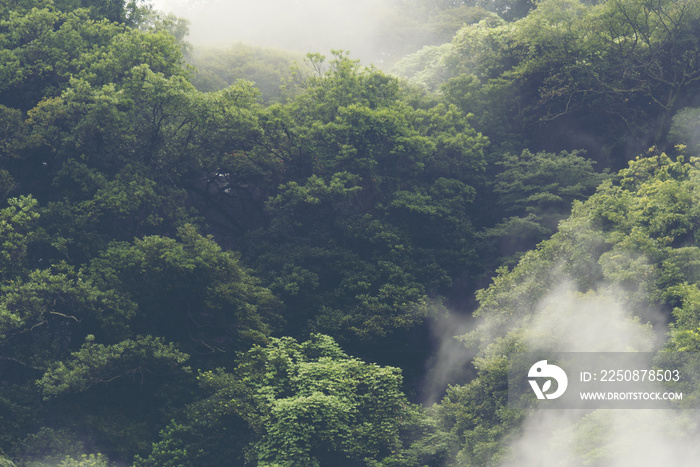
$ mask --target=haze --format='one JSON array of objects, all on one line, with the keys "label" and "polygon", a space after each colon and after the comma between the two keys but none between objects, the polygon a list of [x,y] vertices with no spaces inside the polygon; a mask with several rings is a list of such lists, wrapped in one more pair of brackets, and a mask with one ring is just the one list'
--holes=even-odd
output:
[{"label": "haze", "polygon": [[236,0],[153,0],[152,5],[158,10],[173,13],[190,21],[190,42],[196,45],[222,45],[239,42],[302,52],[316,52],[327,53],[332,49],[348,50],[354,58],[360,58],[365,62],[381,62],[381,44],[376,44],[376,33],[385,21],[389,19],[387,7],[392,0],[261,0],[256,2]]}]

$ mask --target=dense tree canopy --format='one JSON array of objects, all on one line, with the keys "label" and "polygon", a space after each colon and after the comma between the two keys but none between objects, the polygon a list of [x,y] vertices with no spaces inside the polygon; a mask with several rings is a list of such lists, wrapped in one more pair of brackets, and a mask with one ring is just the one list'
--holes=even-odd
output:
[{"label": "dense tree canopy", "polygon": [[227,49],[198,47],[187,54],[186,59],[197,70],[192,82],[198,90],[208,92],[219,90],[227,87],[240,80],[252,81],[260,92],[264,102],[274,102],[280,99],[284,82],[288,79],[289,70],[296,61],[300,61],[304,58],[295,54],[271,49],[261,48],[239,43]]},{"label": "dense tree canopy", "polygon": [[[407,401],[401,390],[401,379],[398,369],[373,365],[348,357],[330,337],[314,333],[308,341],[301,343],[289,338],[273,339],[267,347],[254,347],[241,358],[241,362],[232,375],[221,370],[205,372],[199,376],[200,386],[210,395],[188,408],[186,425],[175,421],[162,435],[163,440],[155,444],[151,457],[137,461],[137,466],[200,465],[247,461],[256,465],[352,465],[372,459],[375,465],[417,465],[414,451],[407,449],[412,436],[423,431],[418,418],[419,410]],[[248,445],[232,445],[229,430],[237,430],[242,438],[250,441]]]},{"label": "dense tree canopy", "polygon": [[[651,326],[659,319],[654,310],[660,309],[671,324],[663,344],[663,350],[694,352],[698,350],[698,324],[697,307],[699,279],[697,267],[700,253],[695,227],[698,222],[698,186],[700,171],[696,158],[686,163],[681,155],[675,160],[662,153],[650,153],[631,163],[616,183],[606,182],[584,203],[576,203],[571,217],[560,224],[558,232],[534,250],[527,253],[514,269],[503,268],[490,287],[476,293],[480,306],[476,313],[484,318],[484,324],[463,339],[483,350],[475,361],[480,376],[466,385],[452,387],[441,404],[439,415],[447,429],[466,441],[457,456],[469,465],[487,465],[508,455],[507,432],[522,423],[524,414],[507,407],[508,356],[513,352],[544,348],[562,351],[597,351],[652,350]],[[631,453],[602,450],[594,456],[599,460],[629,458]],[[583,322],[578,315],[589,314]],[[631,449],[647,449],[639,444]]]},{"label": "dense tree canopy", "polygon": [[[402,101],[397,81],[374,70],[361,70],[357,64],[340,55],[323,76],[309,78],[304,84],[304,92],[285,106],[271,106],[264,115],[262,145],[250,153],[254,160],[274,183],[265,206],[266,226],[248,233],[246,253],[292,310],[304,313],[296,318],[297,323],[312,323],[313,329],[372,337],[410,326],[425,315],[420,306],[450,285],[450,278],[475,259],[469,215],[476,187],[484,170],[484,138],[473,130],[456,109],[441,104],[427,109],[413,107]],[[239,184],[253,185],[248,180],[234,180]]]},{"label": "dense tree canopy", "polygon": [[[186,21],[156,12],[141,1],[12,0],[0,6],[0,272],[0,465],[31,466],[385,466],[499,465],[517,456],[516,435],[527,436],[530,413],[506,407],[509,356],[539,343],[552,349],[700,351],[699,205],[698,24],[700,5],[696,0],[518,1],[401,1],[385,3],[384,65],[427,45],[395,66],[398,78],[336,50],[330,60],[315,52],[298,64],[286,53],[239,45],[222,52],[192,48],[186,41]],[[416,404],[425,365],[450,366],[430,353],[447,347],[432,327],[453,311],[468,315],[474,302],[482,322],[461,339],[473,356],[473,378],[451,386],[432,408]],[[595,414],[575,422],[571,462],[606,463],[610,450],[588,451],[593,442],[603,443],[604,418]],[[606,328],[604,343],[589,339],[596,324]],[[676,425],[680,439],[690,431]]]},{"label": "dense tree canopy", "polygon": [[518,21],[508,23],[495,16],[462,28],[454,37],[450,46],[431,53],[439,55],[418,68],[403,64],[396,70],[429,87],[437,87],[447,80],[442,89],[449,100],[476,115],[476,128],[506,148],[552,150],[585,148],[606,165],[622,168],[625,162],[650,146],[664,144],[673,114],[694,101],[698,86],[698,32],[696,26],[700,13],[700,7],[695,0],[653,2],[630,0],[615,0],[600,2],[584,2],[576,0],[548,0],[539,3],[527,16]]}]

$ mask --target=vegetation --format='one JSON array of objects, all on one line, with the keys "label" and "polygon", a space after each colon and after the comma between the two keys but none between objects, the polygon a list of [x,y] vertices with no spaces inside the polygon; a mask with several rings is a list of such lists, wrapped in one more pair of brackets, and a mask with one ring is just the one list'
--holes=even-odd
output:
[{"label": "vegetation", "polygon": [[[409,27],[420,12],[430,18],[409,43],[402,34],[385,44],[393,57],[420,50],[398,62],[393,76],[337,50],[330,58],[311,53],[302,64],[282,52],[238,45],[223,52],[190,48],[182,20],[157,15],[144,3],[127,1],[13,0],[0,5],[0,229],[0,464],[11,466],[388,466],[497,465],[514,457],[513,439],[522,432],[528,413],[506,407],[509,354],[540,344],[555,349],[594,350],[600,343],[583,339],[580,332],[600,322],[622,348],[700,351],[700,167],[699,163],[700,1],[672,0],[399,2],[388,14]],[[460,339],[475,354],[473,379],[449,387],[441,401],[430,408],[419,405],[420,377],[432,351],[427,327],[474,297],[481,324]],[[611,450],[589,450],[606,419],[593,415],[581,421],[570,465],[606,464]],[[601,301],[622,315],[595,314]],[[652,325],[665,329],[655,342]],[[574,319],[581,308],[591,320]]]},{"label": "vegetation", "polygon": [[672,116],[693,101],[698,89],[698,54],[696,25],[700,14],[700,5],[695,0],[653,2],[620,0],[596,2],[570,0],[548,0],[540,2],[525,18],[515,22],[507,22],[497,17],[486,18],[476,25],[462,28],[449,44],[429,53],[435,56],[421,68],[409,62],[398,66],[397,71],[431,89],[440,88],[447,99],[464,110],[475,114],[475,126],[501,148],[512,151],[526,149],[535,150],[587,149],[596,160],[616,169],[623,168],[625,162],[653,145],[665,145]]}]

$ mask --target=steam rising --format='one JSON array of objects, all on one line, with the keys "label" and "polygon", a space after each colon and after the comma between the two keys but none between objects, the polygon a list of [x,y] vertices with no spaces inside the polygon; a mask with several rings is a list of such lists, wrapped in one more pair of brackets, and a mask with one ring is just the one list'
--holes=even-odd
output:
[{"label": "steam rising", "polygon": [[696,424],[687,413],[681,413],[665,410],[603,410],[592,412],[577,410],[558,411],[544,410],[533,413],[524,423],[522,436],[512,444],[511,460],[504,462],[500,467],[576,467],[589,465],[603,467],[654,467],[663,466],[686,467],[697,466],[700,453],[699,436],[682,434],[694,429]]},{"label": "steam rising", "polygon": [[528,334],[526,340],[529,350],[548,350],[562,352],[626,352],[631,351],[646,352],[653,351],[654,337],[651,326],[643,323],[626,309],[621,293],[612,288],[608,288],[595,292],[580,293],[575,290],[573,283],[565,282],[557,287],[541,301],[528,325]]},{"label": "steam rising", "polygon": [[[500,467],[576,467],[590,465],[602,467],[654,467],[664,465],[683,467],[697,466],[700,458],[700,437],[694,411],[654,410],[535,410],[530,413],[522,426],[519,434],[510,444],[509,458]],[[526,319],[527,335],[524,339],[530,350],[545,349],[556,351],[596,352],[653,351],[657,341],[651,326],[642,322],[633,312],[625,307],[625,293],[611,286],[602,287],[596,292],[581,293],[576,291],[572,283],[567,282],[555,288],[539,303],[533,316]],[[643,314],[653,319],[652,312],[645,310]]]},{"label": "steam rising", "polygon": [[441,315],[434,321],[429,324],[431,336],[436,345],[436,354],[426,363],[426,372],[422,386],[422,400],[424,405],[430,406],[439,401],[448,384],[460,383],[469,376],[467,366],[475,355],[475,351],[468,349],[454,337],[467,332],[473,327],[473,320],[454,314]]}]

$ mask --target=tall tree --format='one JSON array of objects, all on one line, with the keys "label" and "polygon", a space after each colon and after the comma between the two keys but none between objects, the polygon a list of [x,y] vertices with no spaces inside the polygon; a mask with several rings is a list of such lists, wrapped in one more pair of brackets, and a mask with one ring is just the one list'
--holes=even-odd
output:
[{"label": "tall tree", "polygon": [[[235,164],[224,179],[232,192],[260,190],[259,180],[267,183],[266,225],[248,233],[243,255],[253,261],[288,307],[290,331],[321,330],[338,336],[374,338],[414,326],[425,317],[427,300],[449,290],[454,277],[475,263],[471,221],[476,186],[483,182],[485,138],[472,129],[463,115],[456,108],[438,104],[427,108],[414,107],[403,101],[398,81],[374,69],[366,69],[340,54],[325,73],[302,82],[303,91],[286,105],[270,106],[261,118],[264,135],[257,146],[231,160]],[[312,57],[320,71],[325,64],[320,57]]]}]

